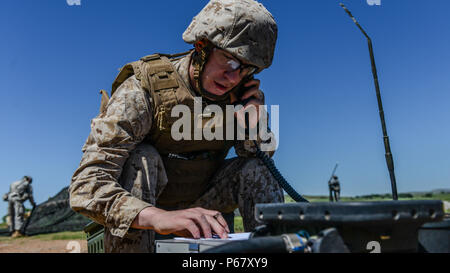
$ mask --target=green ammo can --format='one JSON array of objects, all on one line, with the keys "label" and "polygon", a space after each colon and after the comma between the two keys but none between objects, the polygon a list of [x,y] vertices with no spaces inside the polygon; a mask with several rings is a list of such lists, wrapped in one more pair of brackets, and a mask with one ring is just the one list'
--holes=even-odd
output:
[{"label": "green ammo can", "polygon": [[91,222],[85,226],[84,231],[86,234],[87,239],[88,253],[104,253],[104,227],[101,225],[95,222]]}]

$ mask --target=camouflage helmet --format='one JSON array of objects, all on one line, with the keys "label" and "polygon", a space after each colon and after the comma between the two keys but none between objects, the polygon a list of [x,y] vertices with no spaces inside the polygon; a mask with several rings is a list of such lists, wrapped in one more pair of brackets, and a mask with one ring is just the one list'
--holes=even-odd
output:
[{"label": "camouflage helmet", "polygon": [[272,15],[266,9],[263,5],[253,0],[211,0],[200,12],[193,20],[183,34],[183,40],[188,43],[193,44],[201,40],[206,39],[217,47],[225,50],[233,55],[249,64],[254,65],[259,68],[256,73],[270,66],[272,62],[277,38],[277,25]]}]

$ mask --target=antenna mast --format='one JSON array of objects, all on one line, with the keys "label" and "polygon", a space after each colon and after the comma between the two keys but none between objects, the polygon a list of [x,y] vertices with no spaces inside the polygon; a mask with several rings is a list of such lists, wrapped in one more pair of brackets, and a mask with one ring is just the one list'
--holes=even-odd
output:
[{"label": "antenna mast", "polygon": [[345,6],[344,4],[340,3],[340,6],[344,9],[364,35],[367,39],[369,48],[372,70],[377,98],[380,117],[382,128],[383,134],[383,138],[385,149],[385,155],[386,161],[390,176],[392,191],[393,200],[398,200],[396,181],[395,177],[394,168],[394,164],[392,154],[390,149],[390,145],[386,127],[385,120],[380,91],[377,72],[373,50],[372,42],[370,38],[354,17],[351,13]]}]

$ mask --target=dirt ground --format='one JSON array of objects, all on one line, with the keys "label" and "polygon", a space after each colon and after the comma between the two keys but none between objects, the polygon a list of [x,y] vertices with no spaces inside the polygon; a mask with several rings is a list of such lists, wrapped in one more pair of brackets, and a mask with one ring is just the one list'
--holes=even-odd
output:
[{"label": "dirt ground", "polygon": [[73,252],[80,253],[87,253],[87,242],[84,240],[47,240],[37,239],[30,237],[29,238],[5,239],[0,240],[0,253],[69,253]]}]

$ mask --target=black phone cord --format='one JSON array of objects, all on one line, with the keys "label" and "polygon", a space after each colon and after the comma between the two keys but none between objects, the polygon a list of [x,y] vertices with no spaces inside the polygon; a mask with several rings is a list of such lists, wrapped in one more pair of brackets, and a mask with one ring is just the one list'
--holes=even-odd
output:
[{"label": "black phone cord", "polygon": [[303,197],[292,188],[292,187],[281,174],[277,168],[276,167],[273,160],[265,153],[260,150],[258,145],[256,141],[254,141],[255,146],[257,150],[256,155],[256,157],[260,159],[266,166],[272,174],[279,184],[294,201],[299,202],[309,202],[308,200]]}]

